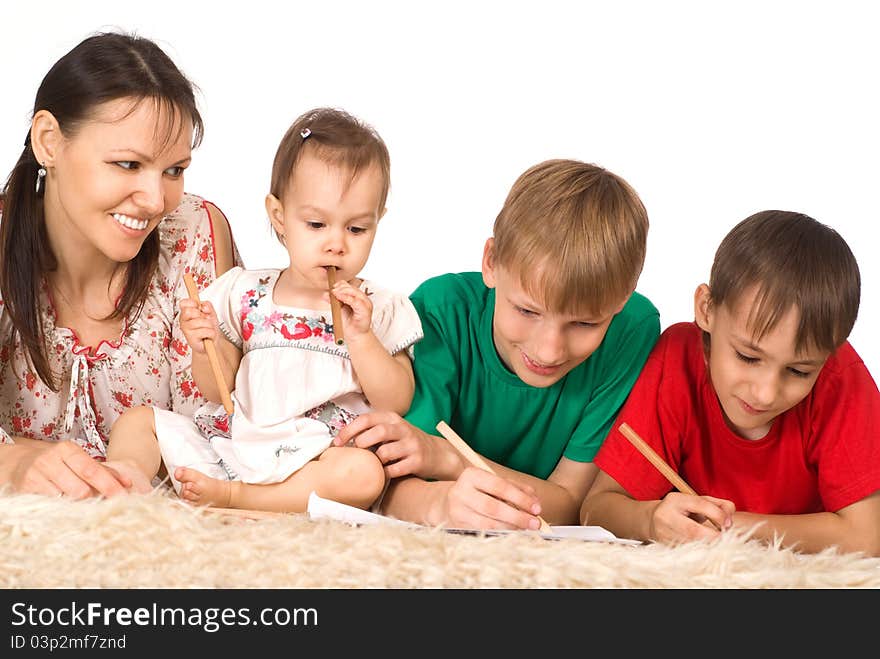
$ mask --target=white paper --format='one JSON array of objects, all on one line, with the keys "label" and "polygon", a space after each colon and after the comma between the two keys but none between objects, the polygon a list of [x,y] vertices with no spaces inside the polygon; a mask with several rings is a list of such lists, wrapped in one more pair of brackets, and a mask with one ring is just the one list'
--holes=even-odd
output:
[{"label": "white paper", "polygon": [[377,514],[355,507],[320,497],[314,491],[309,494],[307,513],[311,519],[333,519],[354,525],[381,524],[401,525],[416,528],[422,528],[418,525],[390,517]]},{"label": "white paper", "polygon": [[551,525],[552,534],[541,533],[542,536],[550,539],[576,539],[587,541],[609,542],[614,543],[632,545],[641,545],[641,541],[623,538],[619,538],[605,528],[598,526],[565,526],[561,525],[557,526]]},{"label": "white paper", "polygon": [[[355,525],[386,524],[417,528],[427,528],[420,525],[377,514],[338,502],[320,497],[313,491],[309,496],[307,512],[311,519],[332,519]],[[540,533],[541,537],[554,540],[565,539],[576,539],[584,541],[617,543],[631,545],[639,545],[643,543],[635,540],[617,538],[614,534],[600,526],[551,526],[552,534]],[[511,533],[530,533],[526,531],[484,530],[445,528],[446,532],[471,535],[503,535]]]}]

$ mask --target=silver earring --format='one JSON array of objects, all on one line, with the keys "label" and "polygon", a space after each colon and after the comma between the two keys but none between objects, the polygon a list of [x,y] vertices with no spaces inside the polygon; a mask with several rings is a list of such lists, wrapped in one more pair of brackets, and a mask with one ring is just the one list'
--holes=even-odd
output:
[{"label": "silver earring", "polygon": [[35,189],[35,193],[39,194],[43,180],[46,176],[47,172],[43,166],[39,167],[37,174]]}]

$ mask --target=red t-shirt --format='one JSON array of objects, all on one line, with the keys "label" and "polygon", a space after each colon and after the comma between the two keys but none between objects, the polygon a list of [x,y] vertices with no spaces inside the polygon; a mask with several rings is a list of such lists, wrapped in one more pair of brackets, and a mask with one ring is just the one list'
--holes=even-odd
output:
[{"label": "red t-shirt", "polygon": [[693,323],[678,323],[664,330],[594,462],[638,500],[661,499],[673,486],[617,429],[625,421],[698,493],[733,500],[738,510],[764,514],[797,514],[838,510],[880,490],[880,392],[863,362],[848,342],[829,357],[807,398],[775,419],[768,434],[760,440],[743,439],[728,428],[707,372],[700,329]]}]

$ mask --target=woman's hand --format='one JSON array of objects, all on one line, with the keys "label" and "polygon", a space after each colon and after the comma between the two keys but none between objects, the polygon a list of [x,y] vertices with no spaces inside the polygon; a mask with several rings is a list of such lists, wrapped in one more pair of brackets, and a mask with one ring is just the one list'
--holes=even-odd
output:
[{"label": "woman's hand", "polygon": [[54,496],[62,495],[80,499],[96,496],[108,497],[125,493],[132,487],[132,480],[125,475],[108,467],[94,459],[75,443],[68,441],[57,442],[17,441],[16,445],[2,448],[2,461],[3,481],[8,483],[16,492],[40,494]]}]

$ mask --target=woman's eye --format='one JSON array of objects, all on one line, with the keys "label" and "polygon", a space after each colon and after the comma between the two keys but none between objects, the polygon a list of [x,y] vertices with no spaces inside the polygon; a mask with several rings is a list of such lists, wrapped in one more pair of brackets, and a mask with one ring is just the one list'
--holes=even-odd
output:
[{"label": "woman's eye", "polygon": [[132,161],[116,161],[115,165],[116,164],[124,169],[130,170],[134,170],[139,167],[139,163]]},{"label": "woman's eye", "polygon": [[175,178],[177,178],[181,176],[185,170],[185,168],[181,166],[174,166],[165,170],[166,174]]}]

